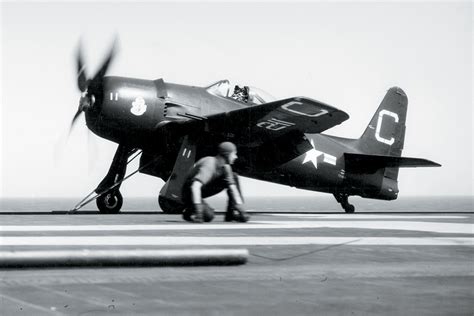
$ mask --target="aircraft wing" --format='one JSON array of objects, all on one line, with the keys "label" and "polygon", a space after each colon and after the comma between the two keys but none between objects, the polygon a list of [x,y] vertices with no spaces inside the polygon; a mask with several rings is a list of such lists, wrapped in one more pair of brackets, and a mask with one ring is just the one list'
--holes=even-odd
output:
[{"label": "aircraft wing", "polygon": [[324,103],[303,97],[294,97],[260,105],[250,106],[232,111],[215,114],[193,120],[174,121],[167,124],[170,132],[185,135],[192,133],[204,133],[224,136],[240,145],[252,147],[295,132],[306,133],[319,133],[341,123],[349,118],[348,114]]},{"label": "aircraft wing", "polygon": [[345,161],[345,166],[346,172],[361,173],[372,173],[381,168],[398,167],[438,167],[442,165],[435,162],[425,159],[420,158],[400,157],[395,156],[373,155],[350,153],[344,153]]}]

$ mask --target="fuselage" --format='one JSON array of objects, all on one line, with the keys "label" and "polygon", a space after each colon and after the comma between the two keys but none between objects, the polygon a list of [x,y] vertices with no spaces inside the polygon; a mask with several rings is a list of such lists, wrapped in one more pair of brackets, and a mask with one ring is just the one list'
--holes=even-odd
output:
[{"label": "fuselage", "polygon": [[[146,153],[163,157],[161,167],[167,169],[153,175],[161,177],[166,181],[171,172],[180,144],[180,138],[168,138],[160,133],[160,128],[170,121],[198,119],[210,115],[234,110],[255,105],[252,101],[244,104],[225,95],[210,93],[208,88],[166,83],[161,79],[147,80],[119,77],[104,77],[103,100],[96,100],[97,104],[93,111],[86,112],[86,121],[89,129],[99,136],[114,142],[141,149]],[[398,192],[397,183],[384,177],[383,169],[372,174],[351,174],[345,171],[344,153],[351,152],[359,153],[358,140],[341,138],[322,134],[307,134],[299,142],[309,142],[311,147],[301,145],[300,151],[289,160],[276,156],[285,151],[285,143],[259,148],[247,147],[239,148],[239,162],[235,166],[236,171],[243,176],[273,182],[305,189],[331,193],[335,194],[340,193],[387,199],[396,199]],[[210,152],[202,151],[197,157],[206,155]],[[232,135],[227,135],[228,139],[232,141]]]}]

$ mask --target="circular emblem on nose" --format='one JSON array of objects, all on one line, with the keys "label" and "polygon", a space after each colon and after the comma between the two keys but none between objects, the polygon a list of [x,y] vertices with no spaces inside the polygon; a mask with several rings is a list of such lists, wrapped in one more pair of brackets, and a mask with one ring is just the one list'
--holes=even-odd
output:
[{"label": "circular emblem on nose", "polygon": [[147,109],[147,105],[145,104],[145,100],[141,97],[137,97],[132,103],[131,113],[137,116],[140,116],[145,113]]}]

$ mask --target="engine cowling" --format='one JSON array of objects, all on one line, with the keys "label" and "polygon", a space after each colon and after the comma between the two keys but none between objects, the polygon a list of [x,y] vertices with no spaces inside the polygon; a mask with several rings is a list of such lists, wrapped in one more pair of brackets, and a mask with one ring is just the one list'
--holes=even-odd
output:
[{"label": "engine cowling", "polygon": [[118,143],[124,143],[128,142],[139,143],[148,138],[155,129],[157,123],[164,119],[164,101],[162,96],[166,94],[166,90],[162,79],[154,80],[146,80],[130,78],[109,76],[104,78],[103,92],[100,107],[97,112],[89,111],[86,115],[87,126],[97,135]]}]

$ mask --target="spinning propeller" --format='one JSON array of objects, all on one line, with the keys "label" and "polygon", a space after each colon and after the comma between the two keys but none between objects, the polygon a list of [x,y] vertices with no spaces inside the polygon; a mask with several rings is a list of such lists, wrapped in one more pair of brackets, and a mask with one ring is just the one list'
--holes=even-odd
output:
[{"label": "spinning propeller", "polygon": [[[77,85],[81,93],[78,109],[74,115],[67,131],[65,130],[59,137],[54,147],[54,158],[56,163],[62,160],[64,154],[65,148],[75,124],[82,112],[87,112],[92,110],[98,113],[100,110],[100,103],[103,97],[103,80],[110,64],[116,53],[117,41],[117,37],[116,37],[104,61],[94,77],[88,79],[86,76],[85,66],[83,60],[82,49],[81,44],[79,44],[76,55],[77,77]],[[92,143],[95,138],[91,138],[91,132],[88,128],[87,140],[89,161],[95,161],[95,159],[91,159],[90,152],[95,153],[95,150],[91,150],[90,148],[97,148]]]},{"label": "spinning propeller", "polygon": [[77,119],[83,111],[84,112],[93,109],[96,102],[102,99],[103,95],[103,79],[111,62],[115,55],[116,51],[116,44],[117,40],[115,39],[109,52],[106,58],[96,74],[90,79],[86,78],[85,67],[82,55],[81,45],[79,45],[78,51],[76,56],[77,72],[77,81],[78,87],[81,92],[81,96],[78,109],[71,122],[70,131],[71,131]]}]

